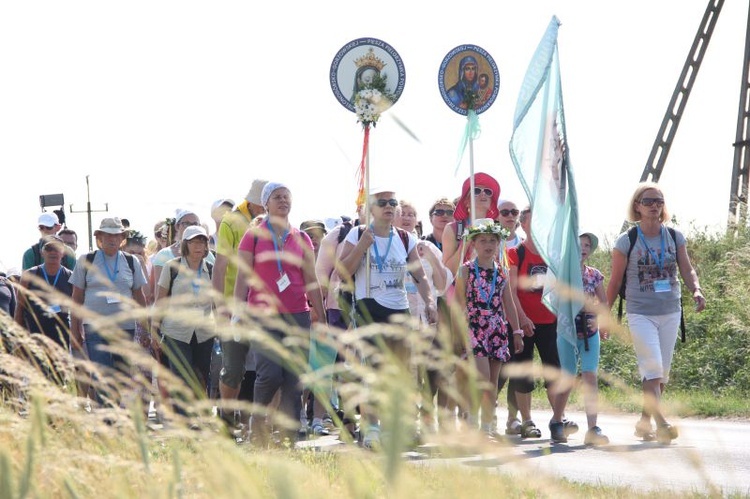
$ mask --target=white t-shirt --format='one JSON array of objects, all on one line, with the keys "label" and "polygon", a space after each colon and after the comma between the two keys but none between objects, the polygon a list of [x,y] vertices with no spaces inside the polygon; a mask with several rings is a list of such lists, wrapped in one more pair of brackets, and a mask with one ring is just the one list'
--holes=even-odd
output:
[{"label": "white t-shirt", "polygon": [[[417,239],[412,234],[408,234],[408,251],[404,246],[401,238],[395,228],[391,228],[390,237],[383,237],[375,236],[375,243],[369,247],[370,259],[370,269],[369,297],[375,299],[381,306],[394,310],[405,310],[409,308],[404,282],[407,256],[416,247]],[[366,258],[364,254],[362,260],[355,273],[355,295],[358,300],[367,297],[366,286]],[[347,235],[345,241],[356,246],[359,240],[359,231],[355,226]]]},{"label": "white t-shirt", "polygon": [[[424,301],[419,293],[411,275],[407,275],[405,279],[410,311],[412,315],[419,318],[423,323],[427,323],[426,307]],[[433,297],[443,296],[449,287],[453,280],[453,276],[450,270],[446,266],[443,270],[446,274],[446,283],[443,289],[436,289],[433,277],[436,270],[439,271],[442,269],[434,269],[427,258],[419,257],[428,282],[430,286]],[[442,261],[442,252],[431,242],[427,240],[423,240],[426,246],[426,251],[430,251],[434,254],[438,261]]]}]

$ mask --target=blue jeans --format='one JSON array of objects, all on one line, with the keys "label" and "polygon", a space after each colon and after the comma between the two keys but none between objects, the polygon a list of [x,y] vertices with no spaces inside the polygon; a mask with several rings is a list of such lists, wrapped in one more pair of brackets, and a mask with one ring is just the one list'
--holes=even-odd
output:
[{"label": "blue jeans", "polygon": [[[112,369],[116,367],[120,368],[125,362],[122,356],[114,354],[103,349],[110,345],[108,341],[88,324],[84,324],[85,343],[90,360],[99,365]],[[132,343],[136,329],[128,329],[122,331],[127,335],[127,339]]]},{"label": "blue jeans", "polygon": [[[113,353],[106,349],[110,344],[105,337],[100,334],[90,324],[84,324],[85,345],[88,353],[89,359],[94,363],[104,368],[103,371],[118,370],[127,374],[127,368],[128,364],[122,356]],[[102,404],[102,391],[104,380],[96,380],[96,401]],[[125,335],[124,340],[134,343],[135,328],[134,329],[122,330]],[[115,387],[111,387],[112,391],[116,391]]]}]

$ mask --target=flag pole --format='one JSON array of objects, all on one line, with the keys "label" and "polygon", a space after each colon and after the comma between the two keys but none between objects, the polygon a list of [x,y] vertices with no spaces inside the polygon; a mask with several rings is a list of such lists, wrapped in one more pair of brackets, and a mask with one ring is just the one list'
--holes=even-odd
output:
[{"label": "flag pole", "polygon": [[474,159],[473,142],[473,138],[469,136],[469,148],[470,170],[470,189],[469,193],[470,197],[470,222],[473,223],[475,216],[475,200],[474,191],[475,187],[474,170]]},{"label": "flag pole", "polygon": [[[370,227],[371,216],[369,208],[370,184],[370,168],[369,141],[368,139],[365,154],[365,180],[364,184],[365,196],[364,202],[365,206],[364,210],[366,214],[365,219],[366,227]],[[366,248],[366,259],[365,257],[366,270],[365,277],[366,297],[370,299],[371,266],[370,248]],[[369,123],[365,125],[366,129],[364,133],[369,134]],[[372,244],[376,244],[375,240]]]},{"label": "flag pole", "polygon": [[[475,188],[474,169],[473,137],[472,139],[470,135],[469,140],[470,178],[470,189],[469,193],[470,197],[470,217],[469,221],[473,224],[474,220],[475,205],[474,186]],[[460,253],[459,266],[463,263],[466,255],[466,241],[462,241]],[[465,231],[469,228],[465,226]]]}]

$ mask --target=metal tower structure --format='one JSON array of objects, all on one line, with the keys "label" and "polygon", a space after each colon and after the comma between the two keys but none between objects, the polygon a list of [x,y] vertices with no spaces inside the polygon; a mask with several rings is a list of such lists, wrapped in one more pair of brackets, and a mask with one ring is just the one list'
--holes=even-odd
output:
[{"label": "metal tower structure", "polygon": [[750,11],[749,9],[746,33],[742,77],[742,82],[740,94],[738,117],[734,146],[734,156],[729,205],[728,230],[732,230],[742,224],[746,224],[748,219],[748,189],[750,182],[747,168],[750,164],[750,51]]},{"label": "metal tower structure", "polygon": [[[710,0],[708,4],[672,95],[667,109],[640,179],[640,182],[649,181],[658,182],[661,175],[699,70],[725,0]],[[631,225],[626,219],[623,224],[621,231],[624,232]]]},{"label": "metal tower structure", "polygon": [[710,0],[707,7],[674,91],[640,180],[658,182],[662,172],[689,97],[719,16],[725,0]]},{"label": "metal tower structure", "polygon": [[[674,91],[642,174],[640,180],[658,182],[662,172],[689,97],[725,0],[709,0],[707,7]],[[732,230],[741,224],[746,224],[748,220],[748,192],[750,188],[750,9],[748,13],[738,116],[734,149],[734,156],[729,203],[728,230]],[[626,221],[623,225],[623,231],[630,225]]]}]

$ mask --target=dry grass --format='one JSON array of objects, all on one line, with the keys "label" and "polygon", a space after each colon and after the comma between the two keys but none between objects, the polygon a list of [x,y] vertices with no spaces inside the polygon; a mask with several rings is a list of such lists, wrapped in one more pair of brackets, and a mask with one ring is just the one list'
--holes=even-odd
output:
[{"label": "dry grass", "polygon": [[[5,342],[0,350],[0,382],[3,388],[0,410],[0,497],[285,497],[431,497],[475,497],[495,495],[505,497],[633,497],[632,491],[583,486],[552,480],[513,479],[491,471],[455,467],[411,465],[403,452],[411,450],[421,396],[416,384],[415,364],[441,369],[446,376],[457,371],[465,372],[469,385],[460,389],[454,382],[444,390],[464,408],[476,407],[481,382],[473,364],[433,345],[433,337],[411,323],[369,326],[328,337],[319,332],[319,340],[340,352],[347,361],[316,372],[309,372],[307,361],[309,342],[307,333],[289,328],[284,342],[274,341],[264,333],[271,319],[246,315],[237,304],[227,303],[241,316],[240,327],[223,324],[217,333],[227,336],[242,335],[256,346],[274,352],[310,386],[318,386],[333,374],[341,379],[337,388],[350,412],[355,405],[378,408],[384,432],[382,452],[374,453],[348,444],[330,452],[237,445],[211,411],[213,404],[150,357],[139,345],[126,340],[113,324],[118,318],[93,317],[99,329],[108,333],[112,349],[137,368],[115,375],[104,373],[84,359],[73,358],[44,338],[33,337],[4,317],[0,317]],[[436,438],[443,457],[482,454],[508,460],[509,450],[489,442],[476,431],[449,428]],[[153,399],[161,404],[171,422],[167,429],[150,430],[143,404]],[[148,374],[152,371],[173,393],[172,403],[181,403],[193,415],[187,419],[171,410],[171,404],[161,402]],[[89,402],[78,387],[90,383],[103,392],[108,406],[87,411]],[[178,299],[170,310],[159,308],[153,314],[177,313]],[[131,316],[142,319],[148,312],[134,308]],[[276,425],[294,427],[298,422],[277,420]],[[410,363],[402,364],[403,349],[409,350]],[[441,331],[444,346],[453,344],[445,331]],[[620,383],[623,393],[638,395]],[[526,366],[539,376],[538,366]],[[73,308],[76,304],[57,298]],[[385,346],[401,345],[396,351]],[[199,429],[188,429],[197,422]]]}]

